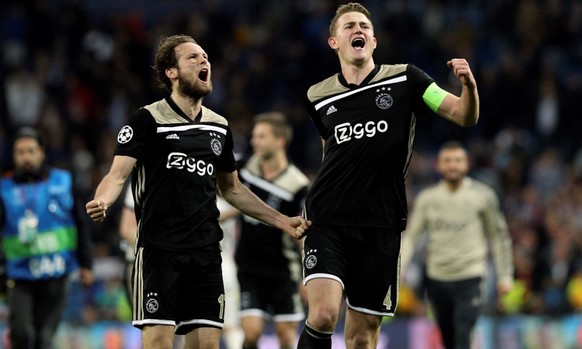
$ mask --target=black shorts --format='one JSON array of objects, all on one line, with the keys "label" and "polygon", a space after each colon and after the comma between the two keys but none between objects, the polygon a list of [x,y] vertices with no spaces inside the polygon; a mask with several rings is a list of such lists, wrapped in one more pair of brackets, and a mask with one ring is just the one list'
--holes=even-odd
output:
[{"label": "black shorts", "polygon": [[297,281],[289,279],[276,279],[266,278],[239,272],[238,275],[239,285],[241,294],[240,301],[241,310],[240,317],[251,316],[259,316],[266,320],[271,320],[275,322],[299,322],[305,318]]},{"label": "black shorts", "polygon": [[399,288],[401,231],[399,229],[339,227],[333,226],[319,226],[314,224],[309,230],[305,239],[303,254],[303,263],[304,283],[307,284],[311,279],[320,278],[328,278],[336,280],[341,283],[345,293],[348,306],[352,309],[363,313],[384,316],[392,316],[396,308]]},{"label": "black shorts", "polygon": [[225,296],[222,274],[220,249],[217,244],[202,250],[193,251],[186,253],[150,248],[138,248],[132,277],[133,287],[133,325],[140,329],[147,325],[171,325],[176,326],[176,334],[185,334],[196,328],[203,327],[210,327],[223,328]]}]

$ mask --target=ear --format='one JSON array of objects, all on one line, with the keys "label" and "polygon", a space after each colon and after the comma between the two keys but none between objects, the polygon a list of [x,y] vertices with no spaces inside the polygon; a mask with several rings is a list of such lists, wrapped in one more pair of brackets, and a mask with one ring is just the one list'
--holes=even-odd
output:
[{"label": "ear", "polygon": [[171,80],[177,78],[178,74],[177,69],[173,67],[169,68],[166,68],[165,73],[166,76]]},{"label": "ear", "polygon": [[328,40],[328,44],[332,49],[336,50],[338,49],[338,45],[336,39],[333,37],[329,37]]},{"label": "ear", "polygon": [[377,45],[377,41],[376,37],[373,37],[373,49],[376,49]]},{"label": "ear", "polygon": [[437,156],[437,159],[434,160],[433,167],[434,171],[439,174],[442,174],[440,163],[440,162]]},{"label": "ear", "polygon": [[278,141],[279,145],[283,148],[286,148],[286,141],[285,137],[281,137],[283,136],[279,137],[278,136]]}]

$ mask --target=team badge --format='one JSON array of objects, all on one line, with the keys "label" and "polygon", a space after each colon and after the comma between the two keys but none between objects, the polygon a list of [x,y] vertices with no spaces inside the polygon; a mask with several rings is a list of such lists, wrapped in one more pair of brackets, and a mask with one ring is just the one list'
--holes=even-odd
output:
[{"label": "team badge", "polygon": [[122,127],[122,128],[119,132],[117,137],[117,141],[121,144],[124,144],[128,142],[132,139],[133,135],[133,129],[129,126],[127,125]]},{"label": "team badge", "polygon": [[391,91],[391,87],[382,87],[382,88],[375,89],[378,94],[375,100],[376,102],[377,107],[381,109],[387,109],[391,107],[393,103],[393,98],[387,92],[387,91]]},{"label": "team badge", "polygon": [[147,300],[145,306],[146,311],[150,313],[155,313],[159,308],[159,304],[156,298],[153,297],[157,297],[157,293],[151,292],[146,295]]},{"label": "team badge", "polygon": [[215,138],[213,138],[210,143],[212,151],[218,156],[220,156],[222,152],[222,146],[220,142],[220,141]]},{"label": "team badge", "polygon": [[317,257],[313,254],[311,254],[318,251],[316,250],[310,250],[307,252],[307,256],[305,259],[304,264],[307,269],[311,269],[315,267],[317,263]]},{"label": "team badge", "polygon": [[381,109],[387,109],[391,107],[393,103],[393,99],[392,98],[388,93],[380,93],[376,98],[376,105]]}]

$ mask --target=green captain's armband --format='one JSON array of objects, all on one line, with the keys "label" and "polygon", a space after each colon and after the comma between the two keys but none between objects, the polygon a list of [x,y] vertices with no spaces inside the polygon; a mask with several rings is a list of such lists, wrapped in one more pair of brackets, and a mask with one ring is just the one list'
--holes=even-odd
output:
[{"label": "green captain's armband", "polygon": [[444,99],[448,94],[448,92],[439,87],[434,81],[433,83],[429,85],[422,96],[425,103],[432,111],[436,113],[441,104]]}]

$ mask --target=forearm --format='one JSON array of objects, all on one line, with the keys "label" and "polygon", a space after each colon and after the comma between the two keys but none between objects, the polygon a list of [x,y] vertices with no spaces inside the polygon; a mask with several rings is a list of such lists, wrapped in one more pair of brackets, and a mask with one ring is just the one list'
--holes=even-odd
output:
[{"label": "forearm", "polygon": [[479,98],[477,89],[475,86],[469,87],[463,84],[462,92],[457,104],[456,113],[456,118],[462,126],[473,126],[477,124],[479,117]]},{"label": "forearm", "polygon": [[406,230],[402,233],[401,254],[401,269],[404,273],[410,264],[412,259],[416,252],[417,248],[417,244],[419,240],[421,233],[421,227],[419,223],[415,220],[411,220]]},{"label": "forearm", "polygon": [[472,127],[477,123],[479,116],[479,99],[476,87],[468,87],[463,84],[463,89],[460,97],[453,95],[455,94],[448,93],[438,108],[437,114],[449,120],[462,127]]},{"label": "forearm", "polygon": [[511,239],[508,234],[498,234],[492,243],[493,252],[496,269],[497,276],[500,281],[507,280],[512,280],[514,271],[512,253],[511,243]]},{"label": "forearm", "polygon": [[286,225],[282,220],[282,219],[286,217],[266,204],[246,187],[242,185],[221,193],[225,200],[244,214],[260,221],[266,224],[279,229]]},{"label": "forearm", "polygon": [[123,189],[126,178],[125,178],[108,173],[102,180],[98,186],[95,193],[94,199],[103,201],[109,208],[117,199],[121,193]]}]

